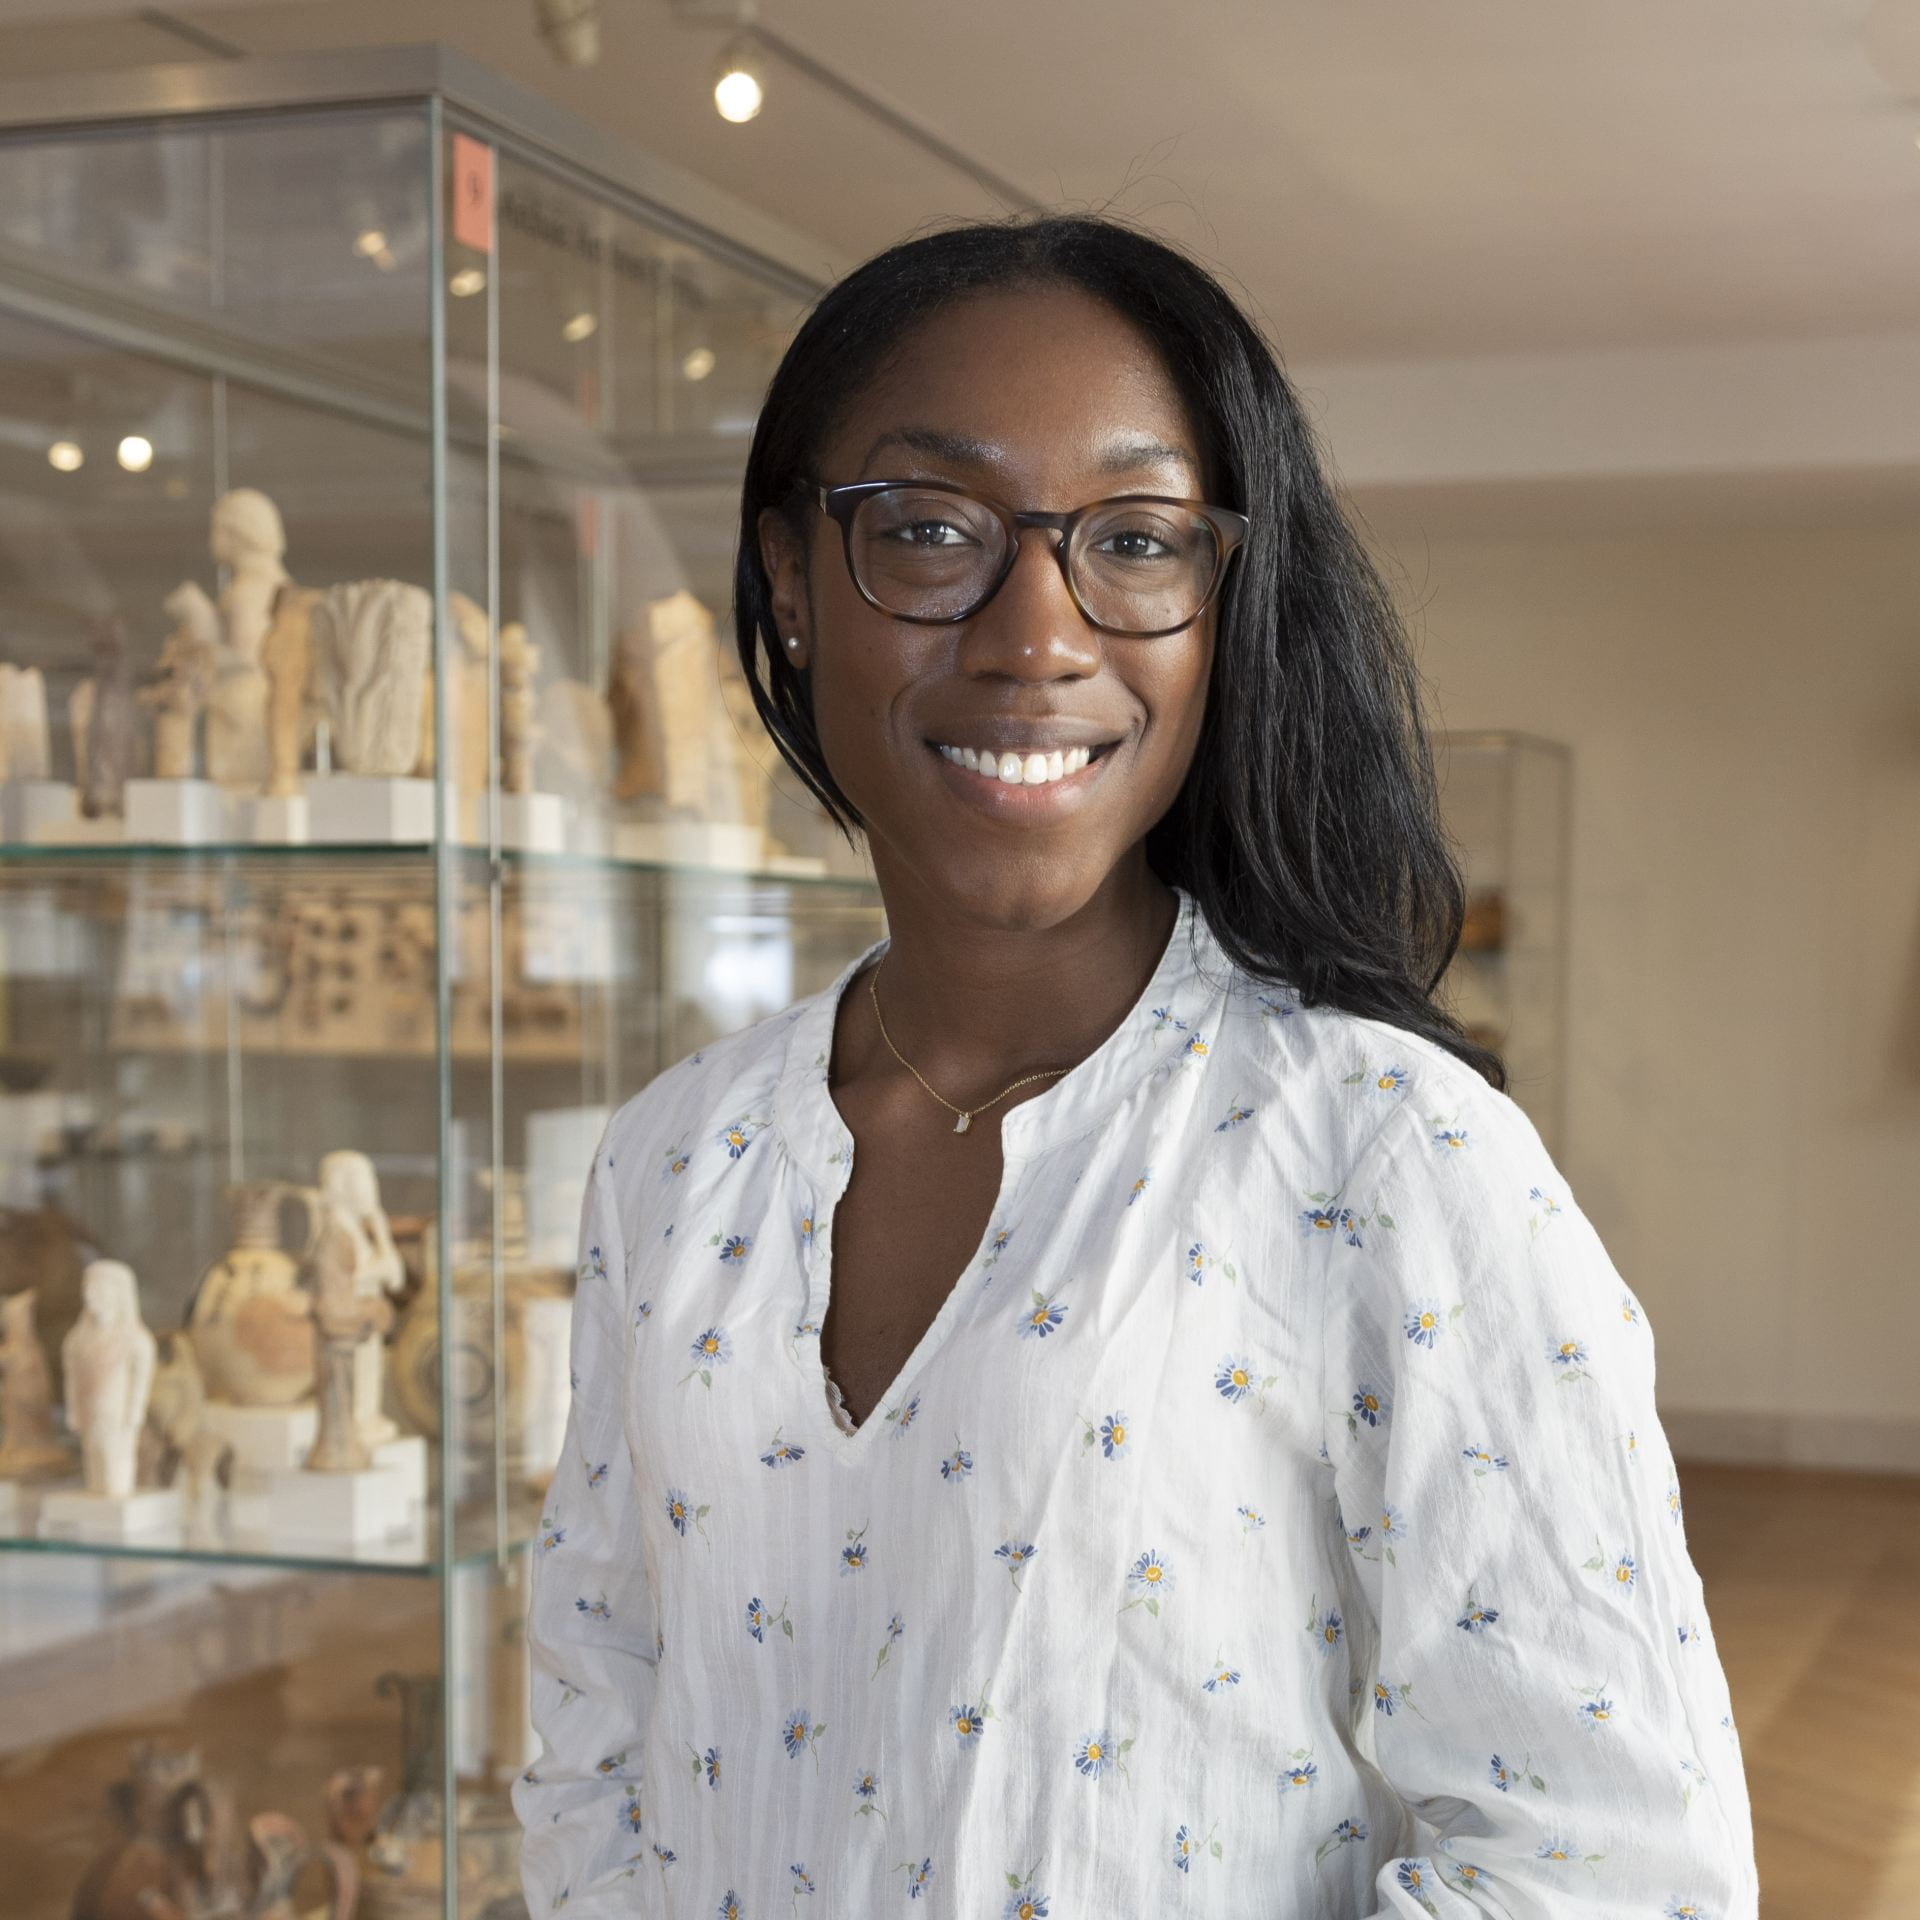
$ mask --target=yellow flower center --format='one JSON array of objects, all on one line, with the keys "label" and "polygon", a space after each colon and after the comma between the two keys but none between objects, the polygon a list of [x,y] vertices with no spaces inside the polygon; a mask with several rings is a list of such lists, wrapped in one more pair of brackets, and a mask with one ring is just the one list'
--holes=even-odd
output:
[{"label": "yellow flower center", "polygon": [[1423,1312],[1419,1318],[1419,1324],[1423,1330],[1430,1330],[1436,1325],[1436,1316],[1430,1312]]},{"label": "yellow flower center", "polygon": [[1143,1571],[1143,1578],[1150,1583],[1156,1583],[1160,1580],[1163,1569],[1157,1565],[1150,1565]]},{"label": "yellow flower center", "polygon": [[1322,1231],[1330,1229],[1333,1223],[1329,1216],[1323,1214],[1315,1216],[1313,1224],[1316,1230]]},{"label": "yellow flower center", "polygon": [[1124,1425],[1116,1423],[1110,1429],[1111,1445],[1118,1446],[1124,1444],[1126,1432]]},{"label": "yellow flower center", "polygon": [[1234,1385],[1243,1387],[1249,1384],[1250,1377],[1247,1371],[1236,1367],[1232,1372],[1232,1381]]},{"label": "yellow flower center", "polygon": [[1098,1761],[1102,1756],[1103,1750],[1099,1742],[1089,1742],[1087,1750],[1089,1761]]}]

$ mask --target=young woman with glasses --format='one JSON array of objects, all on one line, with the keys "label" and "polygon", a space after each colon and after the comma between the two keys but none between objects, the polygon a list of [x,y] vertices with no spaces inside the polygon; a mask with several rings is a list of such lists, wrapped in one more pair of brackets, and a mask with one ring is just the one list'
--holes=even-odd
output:
[{"label": "young woman with glasses", "polygon": [[1106,218],[1055,217],[934,231],[876,257],[820,299],[772,379],[747,463],[736,584],[737,641],[765,723],[788,764],[871,854],[890,930],[817,996],[688,1056],[619,1110],[598,1153],[585,1210],[570,1435],[536,1556],[530,1629],[541,1756],[518,1787],[531,1909],[579,1916],[911,1913],[1019,1916],[1752,1916],[1756,1902],[1742,1761],[1658,1417],[1648,1323],[1486,1051],[1434,999],[1463,923],[1405,631],[1325,479],[1309,428],[1268,344],[1214,278],[1174,249]]}]

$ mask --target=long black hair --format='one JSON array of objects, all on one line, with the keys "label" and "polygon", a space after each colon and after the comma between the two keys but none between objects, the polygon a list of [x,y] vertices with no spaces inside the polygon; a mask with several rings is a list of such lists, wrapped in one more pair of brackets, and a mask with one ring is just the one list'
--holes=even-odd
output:
[{"label": "long black hair", "polygon": [[1154,342],[1198,429],[1215,501],[1250,515],[1252,528],[1222,590],[1208,700],[1190,772],[1172,807],[1146,835],[1147,864],[1164,881],[1191,891],[1226,953],[1251,975],[1297,988],[1306,1006],[1332,1005],[1409,1030],[1451,1051],[1503,1089],[1504,1065],[1434,998],[1464,924],[1464,884],[1440,817],[1418,673],[1399,613],[1325,477],[1313,433],[1267,339],[1207,269],[1158,238],[1110,216],[1067,214],[958,225],[920,234],[881,253],[826,290],[804,319],[770,383],[757,422],[743,483],[734,597],[739,655],[757,708],[780,752],[849,840],[861,817],[835,783],[820,748],[807,675],[783,657],[757,527],[764,508],[786,511],[807,543],[806,481],[843,411],[915,326],[954,299],[982,292],[1069,285],[1104,301]]}]

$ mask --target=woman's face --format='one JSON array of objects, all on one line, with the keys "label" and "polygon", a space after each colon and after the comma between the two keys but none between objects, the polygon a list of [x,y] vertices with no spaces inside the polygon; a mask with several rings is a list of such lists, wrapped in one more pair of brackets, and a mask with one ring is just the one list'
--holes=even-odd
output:
[{"label": "woman's face", "polygon": [[[867,603],[847,573],[839,527],[815,503],[804,555],[777,514],[762,515],[761,535],[783,652],[810,670],[814,715],[830,772],[865,820],[875,869],[892,912],[923,892],[963,916],[1002,926],[1052,925],[1088,901],[1175,801],[1201,728],[1213,649],[1214,606],[1181,632],[1144,640],[1101,632],[1080,614],[1055,558],[1056,534],[1024,528],[1017,560],[995,597],[965,621],[937,626],[899,620]],[[1202,449],[1184,403],[1152,345],[1113,309],[1076,289],[971,295],[910,332],[890,366],[858,397],[822,451],[818,473],[826,485],[885,478],[969,485],[1017,509],[1065,510],[1125,492],[1208,498]],[[1064,735],[1116,743],[1079,776],[1055,787],[1008,786],[945,760],[936,746],[1014,748]]]}]

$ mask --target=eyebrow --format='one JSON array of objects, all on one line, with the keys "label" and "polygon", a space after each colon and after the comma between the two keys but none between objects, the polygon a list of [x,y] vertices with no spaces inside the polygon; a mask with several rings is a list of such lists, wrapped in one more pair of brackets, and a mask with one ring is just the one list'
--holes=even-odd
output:
[{"label": "eyebrow", "polygon": [[[1001,453],[993,444],[970,436],[935,428],[909,426],[883,432],[868,449],[860,470],[865,471],[884,448],[898,445],[936,458],[983,467],[995,465]],[[1175,464],[1197,474],[1197,463],[1190,452],[1153,438],[1136,436],[1110,443],[1101,453],[1096,470],[1107,475],[1165,463]]]}]

